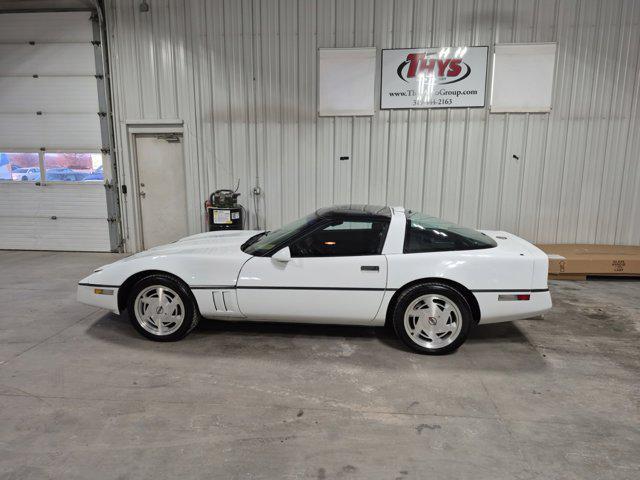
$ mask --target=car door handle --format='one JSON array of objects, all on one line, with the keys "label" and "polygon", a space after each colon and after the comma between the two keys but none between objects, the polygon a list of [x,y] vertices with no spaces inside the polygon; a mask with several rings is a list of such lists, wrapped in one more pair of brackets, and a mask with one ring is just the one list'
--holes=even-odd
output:
[{"label": "car door handle", "polygon": [[362,265],[361,267],[361,271],[378,271],[380,270],[379,266],[371,265]]}]

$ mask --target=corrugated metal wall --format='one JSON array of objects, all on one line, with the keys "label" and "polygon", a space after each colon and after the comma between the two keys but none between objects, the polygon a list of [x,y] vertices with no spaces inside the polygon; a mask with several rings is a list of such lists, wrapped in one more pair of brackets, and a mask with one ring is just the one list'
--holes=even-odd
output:
[{"label": "corrugated metal wall", "polygon": [[[471,226],[509,230],[536,242],[640,243],[640,133],[639,104],[640,2],[633,0],[602,1],[596,0],[383,0],[152,0],[150,13],[139,13],[137,0],[109,0],[107,5],[117,122],[133,119],[184,119],[191,231],[202,229],[201,201],[213,189],[232,186],[239,177],[243,203],[254,212],[250,188],[257,184],[264,190],[260,202],[260,225],[272,228],[320,206],[346,202],[401,204]],[[473,45],[516,42],[558,42],[553,110],[551,114],[489,114],[488,109],[382,111],[365,118],[317,118],[317,47],[374,46],[378,48]],[[119,135],[120,150],[127,150],[126,137]],[[351,161],[338,161],[345,154],[351,155]]]}]

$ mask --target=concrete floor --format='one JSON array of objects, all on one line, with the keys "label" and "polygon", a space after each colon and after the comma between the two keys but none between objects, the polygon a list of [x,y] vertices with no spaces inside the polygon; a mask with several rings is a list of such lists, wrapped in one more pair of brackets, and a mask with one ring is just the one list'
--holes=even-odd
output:
[{"label": "concrete floor", "polygon": [[115,259],[115,255],[41,252],[0,252],[0,479],[202,478],[211,479],[533,479],[640,479],[640,281],[555,282],[551,285],[555,306],[547,318],[478,327],[460,351],[442,358],[410,354],[383,329],[327,326],[222,323],[206,321],[184,341],[170,344],[151,343],[137,335],[126,319],[75,302],[75,282],[93,269]]}]

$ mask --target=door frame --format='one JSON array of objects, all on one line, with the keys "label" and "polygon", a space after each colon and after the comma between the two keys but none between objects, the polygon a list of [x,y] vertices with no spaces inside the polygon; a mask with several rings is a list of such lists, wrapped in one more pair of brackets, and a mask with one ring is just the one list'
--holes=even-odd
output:
[{"label": "door frame", "polygon": [[136,220],[136,225],[138,236],[140,250],[151,248],[148,241],[150,239],[145,239],[144,228],[143,207],[141,197],[139,194],[141,188],[145,186],[141,184],[140,175],[140,165],[138,155],[138,148],[137,140],[142,139],[151,139],[168,141],[163,135],[179,138],[180,150],[182,157],[183,179],[182,186],[184,190],[185,209],[184,213],[185,219],[185,231],[180,238],[182,238],[188,234],[188,228],[186,224],[187,206],[186,204],[187,196],[186,168],[184,154],[184,139],[182,133],[170,132],[172,133],[157,134],[133,133],[134,173],[132,180],[134,181],[132,191],[135,190],[136,194],[133,200],[138,213]]},{"label": "door frame", "polygon": [[[126,252],[133,253],[143,250],[142,215],[139,193],[138,161],[136,140],[137,136],[151,136],[167,134],[175,134],[181,136],[182,151],[185,162],[185,191],[188,192],[186,179],[188,172],[185,155],[185,149],[184,128],[182,120],[131,120],[126,122],[127,153],[129,169],[126,182],[122,181],[119,194],[123,208],[123,224],[127,225],[124,240]],[[127,192],[123,193],[122,186],[126,186]]]}]

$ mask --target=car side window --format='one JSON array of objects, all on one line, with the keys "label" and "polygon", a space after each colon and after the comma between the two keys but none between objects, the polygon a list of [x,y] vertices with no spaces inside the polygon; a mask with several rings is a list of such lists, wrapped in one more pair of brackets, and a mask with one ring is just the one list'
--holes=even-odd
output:
[{"label": "car side window", "polygon": [[456,240],[447,236],[440,235],[440,232],[432,229],[419,229],[414,226],[410,226],[407,230],[407,237],[405,240],[405,246],[404,253],[410,253],[427,252],[453,250],[459,249]]},{"label": "car side window", "polygon": [[380,254],[385,240],[389,221],[344,221],[336,220],[308,234],[289,245],[292,257],[356,256]]},{"label": "car side window", "polygon": [[462,250],[471,250],[496,247],[497,245],[495,241],[483,233],[463,227],[432,217],[412,215],[407,222],[404,245],[404,253],[417,253]]}]

